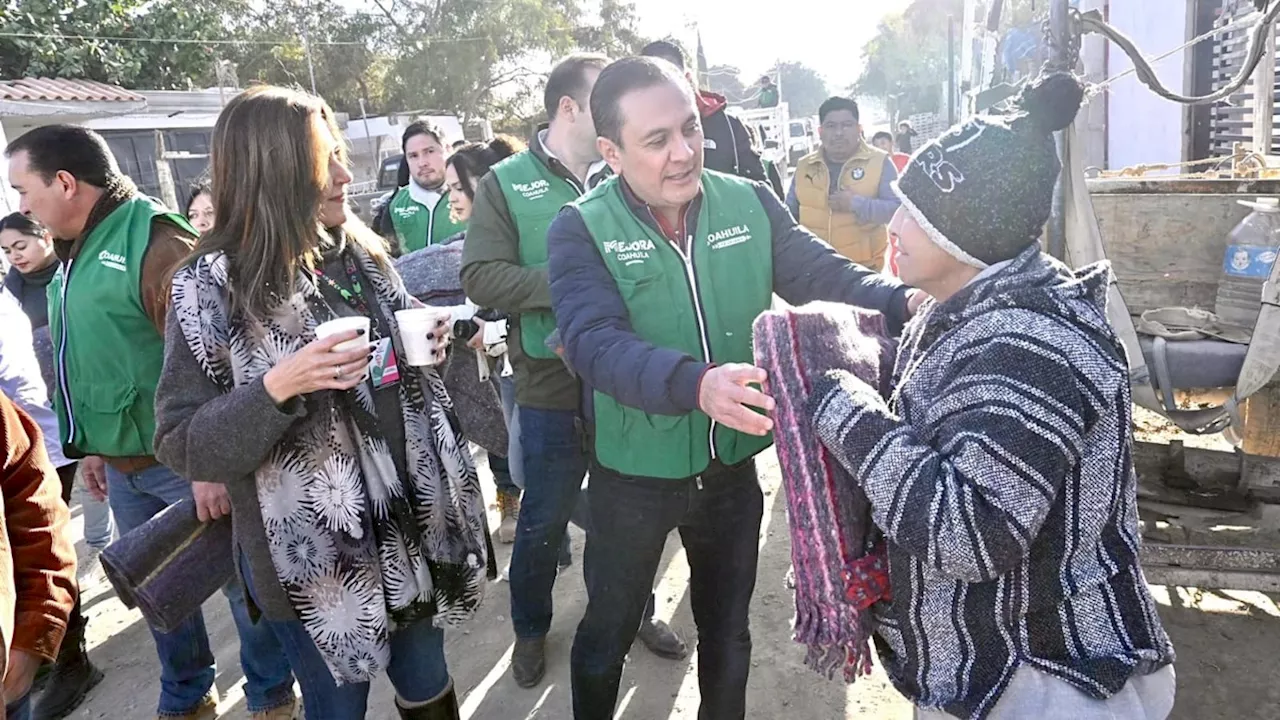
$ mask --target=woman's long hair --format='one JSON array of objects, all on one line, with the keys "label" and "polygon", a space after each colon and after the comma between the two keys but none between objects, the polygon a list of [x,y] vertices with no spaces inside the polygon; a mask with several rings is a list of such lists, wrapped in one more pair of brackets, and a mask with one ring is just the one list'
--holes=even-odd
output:
[{"label": "woman's long hair", "polygon": [[499,135],[487,143],[470,143],[459,148],[447,159],[447,165],[454,167],[463,192],[469,199],[474,201],[474,187],[483,176],[498,162],[525,149],[524,143],[513,137],[508,135]]},{"label": "woman's long hair", "polygon": [[[239,94],[226,105],[215,124],[211,147],[211,191],[216,220],[213,228],[198,239],[191,259],[221,250],[230,259],[229,286],[233,309],[261,317],[295,292],[295,279],[299,269],[313,267],[314,256],[330,229],[321,226],[319,214],[329,182],[330,155],[320,127],[327,127],[339,144],[340,162],[347,164],[347,151],[333,111],[323,100],[304,91],[260,85]],[[387,267],[385,243],[350,212],[340,230],[350,242],[359,243],[382,267]]]}]

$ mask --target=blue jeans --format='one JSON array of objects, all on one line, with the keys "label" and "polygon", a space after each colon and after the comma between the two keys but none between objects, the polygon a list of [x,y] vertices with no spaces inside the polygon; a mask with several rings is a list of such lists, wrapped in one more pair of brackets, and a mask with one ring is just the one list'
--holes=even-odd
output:
[{"label": "blue jeans", "polygon": [[5,708],[7,720],[30,720],[31,716],[31,692],[21,698],[11,703],[7,704]]},{"label": "blue jeans", "polygon": [[499,377],[499,391],[502,408],[509,435],[508,456],[507,455],[509,477],[514,486],[522,490],[525,486],[523,456],[520,440],[520,430],[519,409],[516,405],[514,377]]},{"label": "blue jeans", "polygon": [[568,523],[574,511],[587,468],[587,457],[584,451],[581,425],[576,412],[519,407],[519,420],[525,484],[510,567],[512,618],[516,637],[525,639],[545,636],[549,630],[552,617],[552,591],[557,574],[558,562]]},{"label": "blue jeans", "polygon": [[[365,717],[370,683],[336,684],[314,642],[300,621],[273,621],[262,618],[258,625],[275,634],[282,646],[298,679],[304,701],[306,720],[346,720]],[[407,703],[421,703],[434,699],[447,689],[450,681],[444,650],[444,631],[434,626],[429,619],[393,630],[390,635],[390,660],[386,671],[398,697]],[[255,585],[248,562],[240,556],[240,570],[250,594],[257,603]]]},{"label": "blue jeans", "polygon": [[[161,667],[161,690],[157,713],[162,716],[182,715],[194,710],[213,687],[216,670],[202,614],[198,612],[172,633],[163,633],[151,628]],[[252,713],[265,711],[291,703],[293,678],[288,660],[280,642],[270,630],[252,623],[243,589],[234,577],[224,588],[240,638],[240,659],[246,682],[245,693],[248,710]],[[172,504],[192,496],[191,484],[163,465],[155,465],[136,473],[124,474],[107,465],[108,500],[122,535],[126,534]]]},{"label": "blue jeans", "polygon": [[87,547],[99,550],[104,548],[114,540],[116,533],[116,529],[108,502],[96,500],[85,488],[78,470],[76,476],[80,481],[76,483],[74,494],[78,495],[82,509],[84,525],[84,536]]}]

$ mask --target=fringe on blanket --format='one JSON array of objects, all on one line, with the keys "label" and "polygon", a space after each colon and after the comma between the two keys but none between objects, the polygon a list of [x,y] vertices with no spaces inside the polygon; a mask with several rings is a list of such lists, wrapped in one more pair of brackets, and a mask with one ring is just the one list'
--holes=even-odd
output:
[{"label": "fringe on blanket", "polygon": [[776,402],[774,435],[787,499],[792,548],[792,569],[787,580],[795,595],[794,640],[806,646],[806,665],[831,680],[838,672],[847,684],[871,670],[871,604],[889,597],[887,562],[882,544],[872,543],[877,533],[871,520],[869,503],[854,479],[822,446],[804,411],[814,381],[830,369],[848,369],[877,388],[887,389],[894,347],[886,337],[883,316],[844,305],[819,303],[763,313],[754,323],[756,363],[769,372],[769,389]]}]

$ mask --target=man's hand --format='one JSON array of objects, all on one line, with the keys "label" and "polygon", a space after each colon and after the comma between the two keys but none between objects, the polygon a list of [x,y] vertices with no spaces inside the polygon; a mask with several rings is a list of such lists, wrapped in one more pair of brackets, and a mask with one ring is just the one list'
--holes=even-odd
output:
[{"label": "man's hand", "polygon": [[473,317],[472,320],[477,326],[477,330],[467,343],[467,346],[476,350],[483,350],[484,346],[484,335],[485,321],[477,317]]},{"label": "man's hand", "polygon": [[193,481],[192,488],[197,510],[198,519],[202,522],[209,522],[231,514],[231,504],[226,486],[218,483],[212,483]]},{"label": "man's hand", "polygon": [[105,460],[99,456],[88,456],[79,461],[79,466],[84,484],[89,493],[97,500],[101,502],[107,500],[108,490]]},{"label": "man's hand", "polygon": [[854,198],[858,196],[851,190],[842,190],[835,193],[830,194],[828,200],[830,208],[837,212],[843,212],[850,213],[854,212]]},{"label": "man's hand", "polygon": [[930,296],[922,290],[916,289],[912,289],[907,292],[907,317],[910,318],[915,316],[921,306]]},{"label": "man's hand", "polygon": [[[19,700],[30,692],[36,673],[42,662],[40,658],[17,648],[10,650],[3,680],[3,691],[6,704]],[[0,716],[3,716],[3,708],[0,706]]]},{"label": "man's hand", "polygon": [[748,364],[733,363],[711,368],[704,373],[698,389],[698,407],[714,420],[728,427],[751,435],[764,436],[774,427],[771,419],[750,409],[756,407],[772,413],[776,402],[764,392],[748,387],[750,383],[763,384],[767,379],[766,371]]}]

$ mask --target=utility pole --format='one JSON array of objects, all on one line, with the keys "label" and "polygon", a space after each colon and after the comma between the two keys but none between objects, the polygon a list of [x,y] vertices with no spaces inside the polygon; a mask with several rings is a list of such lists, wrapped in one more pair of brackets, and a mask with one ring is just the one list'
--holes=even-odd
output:
[{"label": "utility pole", "polygon": [[[1073,69],[1065,66],[1071,60],[1067,56],[1070,45],[1068,34],[1070,30],[1069,14],[1070,10],[1069,0],[1050,0],[1050,31],[1053,41],[1050,48],[1053,54],[1048,61],[1049,68],[1068,71]],[[1067,253],[1064,190],[1060,173],[1052,196],[1051,213],[1049,223],[1046,229],[1048,254],[1065,262]],[[1064,156],[1066,131],[1055,133],[1055,143],[1060,161]]]},{"label": "utility pole", "polygon": [[365,103],[365,99],[362,95],[359,99],[359,105],[361,112],[363,125],[366,135],[366,142],[370,148],[371,166],[371,173],[376,182],[378,175],[378,170],[379,162],[378,153],[379,147],[375,145],[372,137],[370,131]]},{"label": "utility pole", "polygon": [[956,125],[957,91],[957,81],[958,77],[956,51],[956,21],[954,16],[948,16],[948,70],[947,93],[947,111],[948,127]]},{"label": "utility pole", "polygon": [[302,30],[302,35],[304,43],[304,51],[306,56],[312,94],[318,96],[311,45],[309,38],[310,14],[310,7],[309,2],[305,7],[306,12],[304,16],[304,20]]}]

